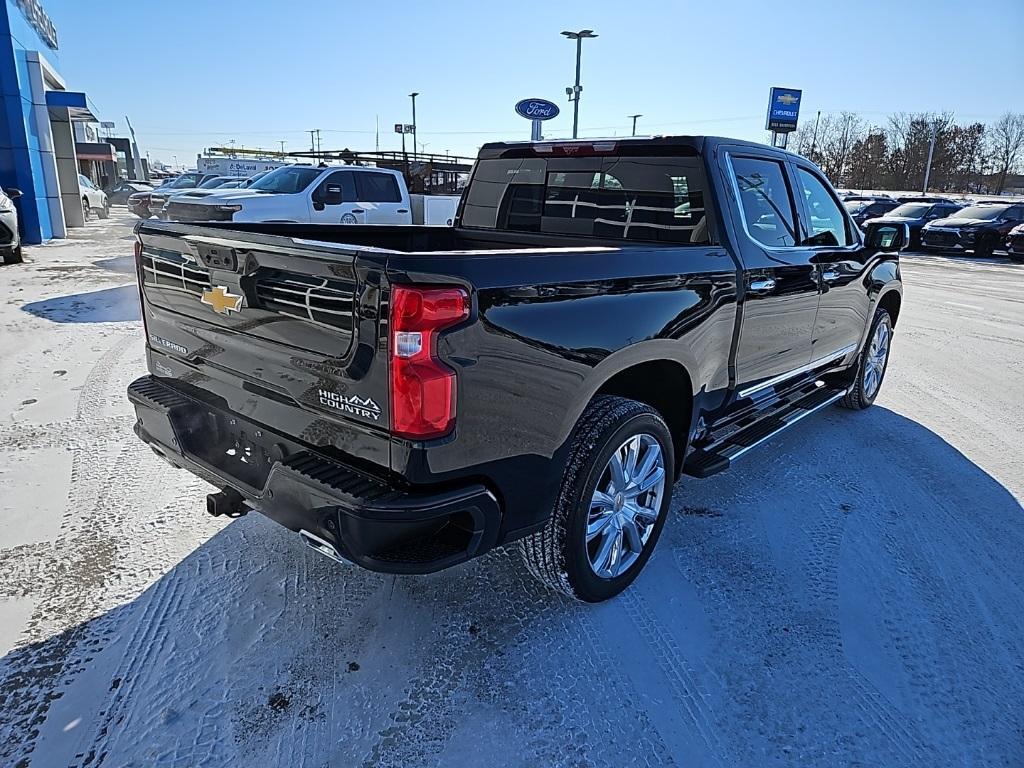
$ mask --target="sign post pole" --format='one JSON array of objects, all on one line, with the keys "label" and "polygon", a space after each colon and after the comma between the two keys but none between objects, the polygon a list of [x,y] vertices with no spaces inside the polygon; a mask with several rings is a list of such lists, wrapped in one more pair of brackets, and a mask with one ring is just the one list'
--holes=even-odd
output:
[{"label": "sign post pole", "polygon": [[531,141],[540,141],[542,137],[541,127],[542,125],[542,121],[534,118],[531,122]]}]

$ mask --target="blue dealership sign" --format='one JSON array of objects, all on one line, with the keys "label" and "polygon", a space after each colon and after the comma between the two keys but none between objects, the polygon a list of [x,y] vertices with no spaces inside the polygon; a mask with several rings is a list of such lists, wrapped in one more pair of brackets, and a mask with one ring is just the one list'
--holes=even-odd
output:
[{"label": "blue dealership sign", "polygon": [[766,128],[768,130],[782,133],[796,130],[797,126],[802,90],[774,87],[770,91],[770,97]]},{"label": "blue dealership sign", "polygon": [[518,102],[515,106],[515,111],[521,116],[527,119],[534,120],[548,120],[557,116],[560,110],[557,105],[549,101],[542,99],[525,99]]}]

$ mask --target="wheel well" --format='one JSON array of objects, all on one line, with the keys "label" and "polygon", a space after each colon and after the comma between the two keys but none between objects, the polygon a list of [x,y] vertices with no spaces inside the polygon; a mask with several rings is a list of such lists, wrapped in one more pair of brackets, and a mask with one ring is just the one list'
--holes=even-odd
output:
[{"label": "wheel well", "polygon": [[657,410],[665,421],[672,435],[677,475],[681,467],[688,440],[692,410],[692,384],[689,374],[680,363],[664,360],[641,363],[619,372],[606,381],[595,394],[615,395],[640,401]]},{"label": "wheel well", "polygon": [[893,326],[895,327],[899,315],[901,304],[901,297],[897,291],[891,290],[882,296],[879,302],[878,306],[886,310],[890,316]]}]

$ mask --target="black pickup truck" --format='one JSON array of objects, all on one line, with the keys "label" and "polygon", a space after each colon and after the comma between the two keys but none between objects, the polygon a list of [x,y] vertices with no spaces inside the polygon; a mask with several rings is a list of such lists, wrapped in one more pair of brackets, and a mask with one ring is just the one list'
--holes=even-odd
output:
[{"label": "black pickup truck", "polygon": [[150,372],[128,388],[138,416],[136,432],[158,455],[221,488],[206,499],[210,513],[237,516],[254,508],[301,535],[308,545],[337,560],[391,573],[432,573],[516,540],[531,571],[550,586],[585,601],[603,601],[624,589],[645,565],[665,523],[673,486],[681,475],[707,478],[799,419],[834,402],[857,410],[871,405],[880,388],[902,299],[898,256],[908,234],[900,225],[872,227],[862,236],[819,169],[799,156],[757,144],[712,137],[663,137],[650,139],[490,144],[482,148],[453,227],[140,222],[136,250]]}]

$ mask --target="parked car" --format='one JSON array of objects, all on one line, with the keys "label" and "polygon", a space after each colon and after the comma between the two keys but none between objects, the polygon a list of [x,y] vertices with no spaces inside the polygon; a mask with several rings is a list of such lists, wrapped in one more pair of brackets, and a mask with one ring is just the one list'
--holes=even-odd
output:
[{"label": "parked car", "polygon": [[905,195],[901,196],[897,196],[895,199],[901,203],[953,203],[954,201],[947,197],[923,195]]},{"label": "parked car", "polygon": [[860,202],[885,201],[894,200],[890,195],[866,195],[854,193],[847,193],[840,196],[843,202]]},{"label": "parked car", "polygon": [[1010,259],[1016,262],[1024,262],[1024,223],[1013,228],[1009,234],[1005,245]]},{"label": "parked car", "polygon": [[18,220],[18,215],[14,201],[22,197],[22,192],[14,188],[9,188],[5,190],[0,189],[0,252],[4,264],[22,263],[23,259]]},{"label": "parked car", "polygon": [[109,218],[109,203],[106,194],[94,185],[90,179],[83,174],[79,174],[78,178],[83,209],[83,216],[87,222],[94,211],[102,219]]},{"label": "parked car", "polygon": [[[432,573],[513,541],[541,582],[584,601],[606,600],[628,586],[646,564],[667,517],[674,482],[683,474],[703,478],[722,471],[763,441],[834,402],[858,411],[873,404],[883,380],[902,296],[898,250],[906,244],[902,224],[858,230],[820,170],[800,156],[755,143],[708,137],[658,138],[486,144],[481,150],[453,227],[337,226],[330,224],[140,222],[136,251],[150,374],[132,383],[127,393],[139,416],[134,430],[157,454],[221,487],[206,500],[209,513],[236,516],[256,509],[294,531],[320,554],[390,573]],[[320,203],[372,171],[351,169],[348,180],[329,177],[344,170],[292,166],[274,171],[254,186],[265,200],[323,187]]]},{"label": "parked car", "polygon": [[1024,203],[989,202],[969,206],[946,218],[933,221],[922,227],[921,246],[923,250],[961,251],[971,251],[977,256],[991,256],[996,249],[1002,247],[1011,229],[1024,221]]},{"label": "parked car", "polygon": [[152,191],[155,187],[148,182],[129,180],[122,180],[106,191],[109,205],[126,205],[130,195],[142,192]]},{"label": "parked car", "polygon": [[128,196],[127,204],[132,213],[142,218],[149,218],[156,212],[151,207],[151,193],[154,191],[161,194],[180,177],[171,177],[162,180],[160,184],[152,189],[133,193]]},{"label": "parked car", "polygon": [[150,193],[148,208],[152,215],[159,215],[170,196],[179,192],[198,188],[205,182],[218,177],[220,174],[206,174],[191,172],[181,175],[169,183],[162,186]]},{"label": "parked car", "polygon": [[866,220],[882,216],[893,210],[901,204],[891,198],[886,200],[861,200],[844,202],[844,206],[858,226],[862,226]]},{"label": "parked car", "polygon": [[883,216],[869,219],[864,222],[865,225],[875,224],[904,224],[908,226],[910,236],[909,247],[915,249],[921,246],[921,230],[928,222],[954,215],[962,206],[949,202],[909,202],[898,206]]},{"label": "parked car", "polygon": [[271,221],[305,223],[380,224],[446,223],[453,218],[458,198],[453,196],[428,196],[431,201],[448,201],[446,210],[429,210],[430,217],[426,216],[426,205],[422,216],[414,216],[414,205],[402,174],[395,170],[364,166],[292,164],[274,169],[245,189],[228,190],[223,193],[177,195],[167,203],[165,218],[176,221],[221,221],[254,222]]}]

